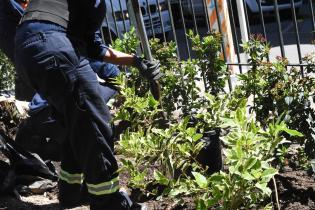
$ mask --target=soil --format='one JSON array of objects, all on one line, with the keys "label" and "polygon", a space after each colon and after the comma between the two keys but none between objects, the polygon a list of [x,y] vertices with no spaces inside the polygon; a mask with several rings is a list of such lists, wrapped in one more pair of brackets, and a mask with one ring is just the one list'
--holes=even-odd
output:
[{"label": "soil", "polygon": [[[309,171],[298,169],[295,167],[286,166],[276,177],[277,189],[279,196],[279,202],[281,209],[298,210],[306,210],[315,209],[315,179],[313,174]],[[4,195],[0,196],[0,210],[59,210],[60,208],[57,197],[58,191],[57,187],[56,187],[42,194],[30,194],[22,196],[11,194],[13,195]],[[131,196],[133,200],[146,203],[150,210],[190,210],[194,209],[193,201],[189,198],[184,198],[186,204],[183,206],[174,204],[173,202],[169,200],[157,201],[152,198],[149,199],[142,196],[139,190],[132,190],[127,187],[128,174],[122,173],[120,175],[121,185]],[[14,132],[17,126],[13,121],[5,121],[8,119],[3,117],[0,105],[0,130],[7,132],[9,136],[14,137]],[[73,210],[85,210],[89,209],[88,205],[83,205],[72,209]],[[0,153],[0,160],[7,161],[6,157]],[[58,171],[60,163],[56,162],[54,163]],[[117,156],[118,163],[124,156]],[[273,198],[274,206],[276,206],[276,199]]]},{"label": "soil", "polygon": [[280,174],[276,177],[280,201],[280,205],[281,205],[283,209],[289,209],[294,210],[292,209],[306,210],[315,209],[315,178],[307,173],[307,171],[301,170],[294,171],[290,169]]},{"label": "soil", "polygon": [[[315,209],[315,181],[314,177],[309,175],[306,171],[302,170],[292,171],[288,170],[280,173],[276,176],[277,185],[281,209],[294,210],[310,210]],[[0,210],[58,210],[60,209],[57,197],[57,189],[38,195],[21,196],[20,200],[11,195],[9,196],[4,196],[0,197]],[[192,202],[189,205],[189,198],[186,199],[188,205],[184,206],[175,205],[169,200],[158,201],[152,200],[148,200],[144,202],[149,206],[151,210],[191,210],[195,208]],[[121,185],[130,192],[133,199],[138,199],[143,203],[143,197],[139,198],[139,192],[135,190],[133,192],[126,187],[126,181],[127,175],[122,173],[120,179],[122,180]],[[72,209],[73,210],[88,210],[89,208],[86,204]]]}]

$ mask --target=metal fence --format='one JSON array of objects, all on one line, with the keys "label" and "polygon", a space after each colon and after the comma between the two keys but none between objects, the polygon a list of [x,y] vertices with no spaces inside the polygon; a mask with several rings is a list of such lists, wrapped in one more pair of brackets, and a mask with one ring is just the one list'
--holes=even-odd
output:
[{"label": "metal fence", "polygon": [[[186,59],[195,57],[191,48],[191,44],[186,35],[190,29],[204,37],[214,24],[213,21],[217,22],[217,30],[222,34],[222,22],[220,13],[223,4],[227,4],[230,32],[233,39],[234,47],[230,50],[235,56],[235,60],[226,60],[229,66],[237,66],[241,74],[248,64],[246,55],[244,55],[241,45],[242,41],[246,41],[250,34],[262,34],[272,46],[270,57],[271,61],[277,56],[287,57],[289,61],[289,66],[301,66],[303,69],[302,58],[303,56],[315,50],[311,44],[315,28],[314,9],[313,0],[138,0],[141,6],[142,13],[148,36],[151,37],[157,37],[164,41],[168,41],[173,40],[177,45],[177,54],[180,59]],[[123,33],[130,29],[130,22],[126,4],[126,0],[106,0],[107,7],[107,11],[105,19],[103,23],[103,31],[106,42],[110,42],[116,38],[121,38]],[[209,17],[209,10],[214,11],[216,18]],[[222,52],[225,58],[227,57],[223,42],[222,47]]]},{"label": "metal fence", "polygon": [[[173,40],[177,44],[178,48],[177,54],[180,59],[185,59],[193,57],[189,41],[186,35],[189,29],[191,29],[203,36],[210,30],[206,9],[206,2],[203,0],[198,0],[198,11],[196,11],[196,0],[139,0],[144,21],[149,38],[159,38],[163,41],[169,41]],[[122,37],[122,34],[130,29],[131,25],[129,20],[129,16],[126,4],[126,0],[106,0],[107,8],[106,15],[102,25],[102,29],[106,43],[111,43],[114,39]]]},{"label": "metal fence", "polygon": [[[253,9],[249,7],[248,0],[242,0],[244,3],[245,22],[247,30],[247,35],[260,33],[271,43],[272,51],[270,57],[271,60],[278,56],[287,57],[291,66],[303,66],[302,61],[303,56],[314,51],[313,45],[311,45],[313,37],[314,26],[314,9],[312,0],[281,0],[283,1],[274,0],[264,1],[260,0],[254,1],[257,7]],[[235,46],[239,46],[241,41],[239,29],[240,21],[235,11],[232,11],[234,0],[227,0],[230,6],[230,14],[231,26],[234,32],[234,38]],[[242,62],[242,59],[240,55],[242,53],[240,47],[235,47],[235,51],[238,56],[237,63],[234,64],[247,64]]]}]

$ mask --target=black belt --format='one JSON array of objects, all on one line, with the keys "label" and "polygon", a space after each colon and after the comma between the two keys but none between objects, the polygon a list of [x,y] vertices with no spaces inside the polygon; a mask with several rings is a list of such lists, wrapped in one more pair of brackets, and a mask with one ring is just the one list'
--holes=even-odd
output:
[{"label": "black belt", "polygon": [[29,20],[36,20],[49,21],[64,27],[65,28],[67,28],[69,19],[69,15],[68,6],[67,0],[32,0],[29,5],[25,11],[25,13],[21,19],[20,23],[22,23]]}]

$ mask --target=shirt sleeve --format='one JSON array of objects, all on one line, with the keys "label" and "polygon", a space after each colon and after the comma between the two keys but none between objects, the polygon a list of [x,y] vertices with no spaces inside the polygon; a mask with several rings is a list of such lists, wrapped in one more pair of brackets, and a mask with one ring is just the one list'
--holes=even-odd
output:
[{"label": "shirt sleeve", "polygon": [[87,41],[86,39],[87,44],[88,56],[93,59],[102,60],[103,60],[104,57],[108,49],[108,48],[104,43],[101,36],[100,30],[97,30],[96,32],[92,34],[87,36]]},{"label": "shirt sleeve", "polygon": [[106,5],[104,0],[85,0],[86,5],[85,3],[86,21],[87,19],[86,28],[86,40],[87,46],[88,56],[93,59],[103,60],[103,58],[108,49],[108,48],[103,42],[100,30],[106,11]]}]

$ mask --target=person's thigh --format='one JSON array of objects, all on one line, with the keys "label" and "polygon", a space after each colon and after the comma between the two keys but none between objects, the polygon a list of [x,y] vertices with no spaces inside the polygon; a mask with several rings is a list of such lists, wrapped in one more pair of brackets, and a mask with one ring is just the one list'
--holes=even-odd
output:
[{"label": "person's thigh", "polygon": [[64,33],[55,32],[53,33],[43,33],[39,32],[26,39],[21,42],[17,41],[18,46],[18,50],[16,50],[16,64],[22,68],[16,68],[21,71],[20,74],[27,81],[60,112],[64,112],[63,108],[67,101],[72,97],[73,91],[76,81],[76,69],[79,64],[79,60],[75,51],[71,43],[65,35]]}]

